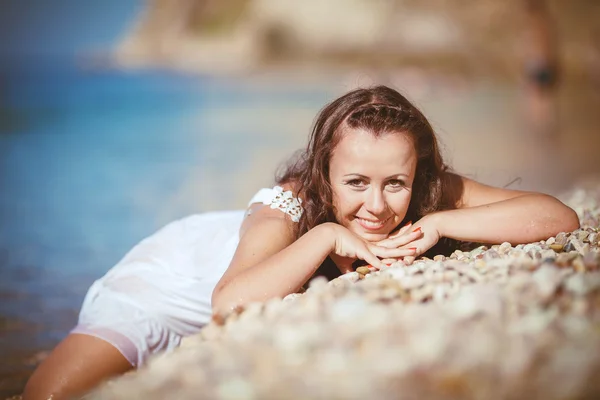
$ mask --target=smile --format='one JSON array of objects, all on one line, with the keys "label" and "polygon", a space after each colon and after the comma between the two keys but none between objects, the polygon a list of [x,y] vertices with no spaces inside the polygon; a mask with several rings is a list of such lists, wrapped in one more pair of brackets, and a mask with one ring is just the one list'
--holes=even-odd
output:
[{"label": "smile", "polygon": [[374,221],[361,218],[357,217],[355,217],[357,222],[365,229],[368,230],[378,230],[385,226],[385,225],[390,218],[388,218],[382,221]]}]

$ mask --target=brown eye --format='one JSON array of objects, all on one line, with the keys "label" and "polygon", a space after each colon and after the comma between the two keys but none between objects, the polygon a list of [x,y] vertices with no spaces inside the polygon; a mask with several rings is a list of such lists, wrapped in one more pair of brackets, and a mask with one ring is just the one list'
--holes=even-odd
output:
[{"label": "brown eye", "polygon": [[395,188],[399,188],[404,187],[406,186],[405,182],[401,180],[392,180],[388,182],[389,185]]},{"label": "brown eye", "polygon": [[365,184],[364,183],[362,180],[358,179],[353,179],[346,182],[346,184],[350,186],[361,187]]}]

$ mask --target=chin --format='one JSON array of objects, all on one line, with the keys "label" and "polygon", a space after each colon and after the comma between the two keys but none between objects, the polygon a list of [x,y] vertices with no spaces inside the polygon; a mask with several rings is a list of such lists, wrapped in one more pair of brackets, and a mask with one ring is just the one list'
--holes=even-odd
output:
[{"label": "chin", "polygon": [[389,233],[374,233],[362,231],[358,232],[357,231],[353,231],[356,235],[365,240],[369,242],[378,242],[378,241],[386,239],[388,237]]}]

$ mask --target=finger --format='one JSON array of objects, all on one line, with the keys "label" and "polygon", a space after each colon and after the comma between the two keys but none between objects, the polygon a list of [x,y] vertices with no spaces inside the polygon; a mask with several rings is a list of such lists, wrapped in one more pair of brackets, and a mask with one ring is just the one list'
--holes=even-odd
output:
[{"label": "finger", "polygon": [[365,261],[371,265],[373,267],[377,269],[385,268],[385,264],[376,256],[371,252],[369,250],[365,250],[364,254],[359,255],[361,259]]},{"label": "finger", "polygon": [[391,248],[396,248],[407,244],[422,237],[424,235],[420,229],[407,234],[396,238],[391,239],[389,238],[375,244],[382,247]]},{"label": "finger", "polygon": [[369,248],[371,252],[378,257],[382,258],[399,258],[416,255],[417,251],[417,247],[397,248],[391,248],[381,247],[377,245],[374,245]]},{"label": "finger", "polygon": [[407,256],[409,257],[404,257],[403,261],[407,266],[410,265],[414,262],[415,258],[414,256]]},{"label": "finger", "polygon": [[390,265],[398,261],[400,261],[396,258],[385,258],[387,259],[383,259],[382,262],[387,265]]},{"label": "finger", "polygon": [[409,221],[403,226],[397,232],[390,236],[390,238],[394,238],[404,234],[409,230],[412,225],[412,221]]}]

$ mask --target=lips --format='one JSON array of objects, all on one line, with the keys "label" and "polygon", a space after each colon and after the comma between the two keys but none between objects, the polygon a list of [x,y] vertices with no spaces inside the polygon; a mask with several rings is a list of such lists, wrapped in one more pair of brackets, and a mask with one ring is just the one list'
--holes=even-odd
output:
[{"label": "lips", "polygon": [[360,226],[369,231],[376,231],[381,229],[385,226],[389,219],[373,221],[374,220],[369,220],[357,217],[355,217],[356,220]]}]

